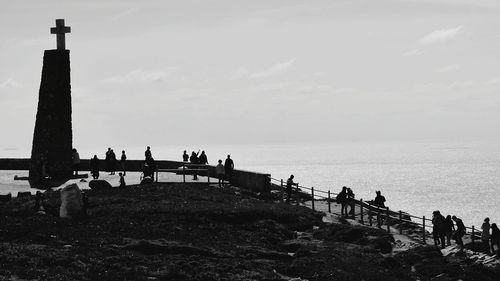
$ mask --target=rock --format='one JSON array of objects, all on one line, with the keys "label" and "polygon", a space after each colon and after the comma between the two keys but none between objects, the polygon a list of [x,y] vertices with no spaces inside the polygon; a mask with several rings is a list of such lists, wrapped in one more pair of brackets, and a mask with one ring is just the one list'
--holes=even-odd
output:
[{"label": "rock", "polygon": [[452,281],[453,279],[445,273],[441,273],[443,274],[440,274],[430,279],[430,281]]},{"label": "rock", "polygon": [[99,190],[112,188],[111,184],[108,182],[104,180],[91,180],[89,183],[89,187],[93,190]]},{"label": "rock", "polygon": [[211,251],[193,246],[189,244],[182,244],[178,242],[174,241],[167,241],[162,239],[158,240],[139,240],[127,239],[129,243],[121,248],[136,251],[147,255],[158,254],[176,254],[191,255],[212,256],[214,255]]},{"label": "rock", "polygon": [[387,257],[382,261],[381,265],[387,268],[401,268],[401,263],[394,258],[392,257]]},{"label": "rock", "polygon": [[147,176],[142,179],[140,184],[143,185],[141,184],[145,184],[154,183],[154,182],[153,178],[152,178],[148,176]]},{"label": "rock", "polygon": [[388,253],[392,252],[392,245],[391,240],[390,238],[386,236],[381,236],[383,237],[378,237],[370,241],[369,242],[368,244],[375,249],[379,250],[380,252],[385,254]]},{"label": "rock", "polygon": [[17,197],[20,198],[26,198],[31,197],[31,192],[18,192]]},{"label": "rock", "polygon": [[12,194],[10,193],[4,195],[0,195],[0,202],[9,202],[12,198]]},{"label": "rock", "polygon": [[427,259],[424,259],[421,263],[417,263],[414,267],[415,267],[416,272],[424,276],[430,277],[439,275],[439,274],[443,273],[444,269],[442,264],[438,261],[431,260]]},{"label": "rock", "polygon": [[83,215],[83,205],[81,191],[76,184],[72,184],[65,187],[61,190],[61,204],[59,214],[60,218],[72,218],[79,217]]}]

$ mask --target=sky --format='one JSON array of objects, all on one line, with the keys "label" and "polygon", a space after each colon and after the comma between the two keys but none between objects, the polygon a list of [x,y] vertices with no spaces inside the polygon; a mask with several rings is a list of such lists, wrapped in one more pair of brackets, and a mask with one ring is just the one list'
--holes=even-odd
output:
[{"label": "sky", "polygon": [[500,0],[252,0],[175,1],[89,0],[58,1],[36,0],[14,1],[0,0],[0,127],[3,132],[0,138],[0,152],[17,151],[24,156],[31,148],[44,50],[56,48],[56,38],[50,32],[57,18],[64,18],[71,31],[66,37],[66,48],[70,50],[73,111],[73,143],[75,147],[115,147],[178,144],[244,144],[378,141],[500,141],[500,97]]}]

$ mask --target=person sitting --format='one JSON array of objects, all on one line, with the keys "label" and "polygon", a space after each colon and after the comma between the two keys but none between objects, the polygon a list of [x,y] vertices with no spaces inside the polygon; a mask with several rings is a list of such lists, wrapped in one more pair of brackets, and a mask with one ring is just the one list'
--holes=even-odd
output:
[{"label": "person sitting", "polygon": [[376,191],[376,196],[374,201],[374,205],[380,208],[385,208],[385,201],[386,201],[385,197],[381,195],[381,191]]}]

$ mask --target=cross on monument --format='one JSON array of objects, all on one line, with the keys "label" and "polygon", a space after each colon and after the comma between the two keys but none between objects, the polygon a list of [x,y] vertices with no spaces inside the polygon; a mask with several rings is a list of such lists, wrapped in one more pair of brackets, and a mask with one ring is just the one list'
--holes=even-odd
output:
[{"label": "cross on monument", "polygon": [[56,19],[56,27],[53,27],[49,30],[51,30],[51,34],[56,34],[57,42],[57,49],[60,50],[65,50],[65,33],[70,33],[71,31],[71,27],[65,26],[64,21],[64,19]]}]

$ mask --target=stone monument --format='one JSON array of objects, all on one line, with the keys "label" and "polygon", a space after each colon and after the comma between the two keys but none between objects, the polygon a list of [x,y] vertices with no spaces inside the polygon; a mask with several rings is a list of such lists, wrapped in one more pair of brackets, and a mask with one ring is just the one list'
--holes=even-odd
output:
[{"label": "stone monument", "polygon": [[72,177],[72,108],[71,101],[70,68],[69,50],[65,50],[65,33],[71,32],[70,27],[65,26],[64,19],[56,19],[56,27],[51,28],[51,33],[57,35],[57,50],[45,50],[44,55],[41,81],[36,119],[33,140],[29,176],[30,187],[39,188],[45,188],[60,185]]}]

